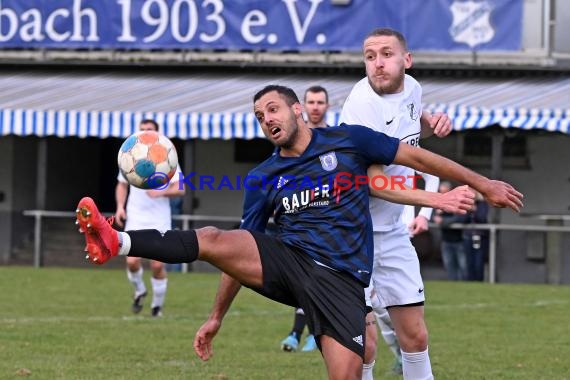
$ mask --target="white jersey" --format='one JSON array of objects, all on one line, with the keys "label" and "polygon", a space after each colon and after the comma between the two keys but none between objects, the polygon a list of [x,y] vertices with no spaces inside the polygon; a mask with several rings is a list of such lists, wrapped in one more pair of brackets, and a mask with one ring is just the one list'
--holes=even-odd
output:
[{"label": "white jersey", "polygon": [[[398,138],[402,141],[415,146],[419,146],[421,128],[420,121],[422,110],[421,98],[422,90],[418,82],[406,73],[404,81],[404,90],[399,93],[379,96],[371,87],[366,77],[356,83],[344,104],[340,118],[340,123],[363,125],[393,137]],[[401,216],[404,206],[373,197],[370,197],[370,211],[372,218],[374,231],[389,231],[401,223]],[[386,176],[403,176],[407,178],[414,175],[414,169],[399,165],[390,165],[385,168]],[[406,185],[411,186],[413,182],[409,180]]]},{"label": "white jersey", "polygon": [[[126,213],[127,217],[125,225],[125,231],[143,229],[156,229],[163,232],[171,229],[172,227],[170,202],[168,197],[163,196],[155,198],[149,197],[146,190],[140,189],[129,184],[129,193],[126,208]],[[170,182],[178,182],[179,178],[178,174],[182,171],[179,165],[177,171]],[[118,182],[128,183],[120,171],[117,177]]]},{"label": "white jersey", "polygon": [[[420,172],[416,172],[417,174],[422,176],[425,182],[424,190],[432,192],[438,192],[439,183],[440,183],[439,177],[426,173]],[[409,205],[405,205],[402,213],[401,218],[402,222],[407,226],[409,226],[415,218],[415,206]],[[431,218],[433,209],[426,207],[422,207],[418,215],[424,216],[428,222]]]}]

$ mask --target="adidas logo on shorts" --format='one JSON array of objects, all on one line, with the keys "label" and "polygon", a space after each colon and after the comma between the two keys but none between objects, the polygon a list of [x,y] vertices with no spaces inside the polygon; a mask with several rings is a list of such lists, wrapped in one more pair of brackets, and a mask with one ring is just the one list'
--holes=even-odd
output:
[{"label": "adidas logo on shorts", "polygon": [[353,337],[353,341],[354,341],[360,345],[361,346],[363,346],[363,339],[362,335],[358,335],[360,336]]}]

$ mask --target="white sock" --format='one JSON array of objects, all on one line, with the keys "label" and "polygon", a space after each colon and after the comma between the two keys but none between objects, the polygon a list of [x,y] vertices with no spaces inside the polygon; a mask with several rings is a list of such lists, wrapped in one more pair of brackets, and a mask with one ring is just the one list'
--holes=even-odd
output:
[{"label": "white sock", "polygon": [[363,364],[362,379],[363,380],[373,380],[373,369],[375,364],[375,360],[368,364],[366,363]]},{"label": "white sock", "polygon": [[153,293],[153,297],[151,307],[153,308],[157,306],[163,306],[166,293],[167,289],[167,278],[161,279],[156,279],[152,276],[151,281]]},{"label": "white sock", "polygon": [[125,256],[127,256],[130,250],[131,246],[131,241],[130,237],[127,233],[123,232],[118,232],[119,244],[119,250],[118,255]]},{"label": "white sock", "polygon": [[374,309],[375,316],[381,332],[383,338],[386,343],[396,358],[401,359],[401,354],[400,349],[399,342],[396,335],[390,318],[388,312],[384,307],[379,309]]},{"label": "white sock", "polygon": [[428,349],[424,350],[426,351],[420,352],[409,353],[402,351],[402,358],[403,378],[407,380],[408,379],[419,380],[432,380],[434,379],[431,368],[431,365],[428,353]]},{"label": "white sock", "polygon": [[144,271],[142,267],[142,265],[139,270],[136,272],[131,272],[127,267],[127,275],[129,280],[133,285],[135,289],[135,297],[136,297],[146,292],[146,287],[144,283],[143,277],[143,273]]}]

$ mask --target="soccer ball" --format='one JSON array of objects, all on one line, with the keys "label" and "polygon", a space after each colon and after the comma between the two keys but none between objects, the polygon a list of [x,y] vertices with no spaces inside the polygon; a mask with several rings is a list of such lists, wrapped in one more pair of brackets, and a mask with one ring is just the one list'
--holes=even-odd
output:
[{"label": "soccer ball", "polygon": [[176,150],[172,142],[166,137],[154,131],[140,131],[127,138],[123,143],[118,154],[118,165],[121,172],[130,184],[138,188],[145,189],[160,189],[165,188],[167,184],[176,172],[178,164],[178,159]]}]

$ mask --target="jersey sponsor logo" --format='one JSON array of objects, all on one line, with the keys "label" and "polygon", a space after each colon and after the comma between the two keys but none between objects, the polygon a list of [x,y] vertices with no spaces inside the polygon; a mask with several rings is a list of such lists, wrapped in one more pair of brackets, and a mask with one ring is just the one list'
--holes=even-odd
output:
[{"label": "jersey sponsor logo", "polygon": [[333,152],[329,152],[320,156],[319,157],[323,169],[327,171],[331,171],[337,168],[338,162],[334,150]]},{"label": "jersey sponsor logo", "polygon": [[454,1],[450,7],[453,17],[452,25],[449,29],[449,33],[453,40],[460,43],[464,43],[468,45],[472,48],[476,46],[487,42],[493,39],[495,32],[490,21],[492,6],[489,1]]},{"label": "jersey sponsor logo", "polygon": [[309,207],[329,206],[329,199],[331,196],[330,191],[330,187],[327,183],[321,186],[317,186],[311,189],[307,189],[296,192],[288,196],[284,196],[281,200],[282,205],[286,213],[294,213]]},{"label": "jersey sponsor logo", "polygon": [[390,125],[395,119],[395,117],[392,118],[392,119],[386,122],[386,125]]},{"label": "jersey sponsor logo", "polygon": [[421,146],[420,145],[420,132],[418,132],[404,137],[400,139],[400,141],[412,146],[417,147]]},{"label": "jersey sponsor logo", "polygon": [[361,346],[363,346],[363,336],[361,335],[357,336],[352,338],[353,340],[354,341]]}]

